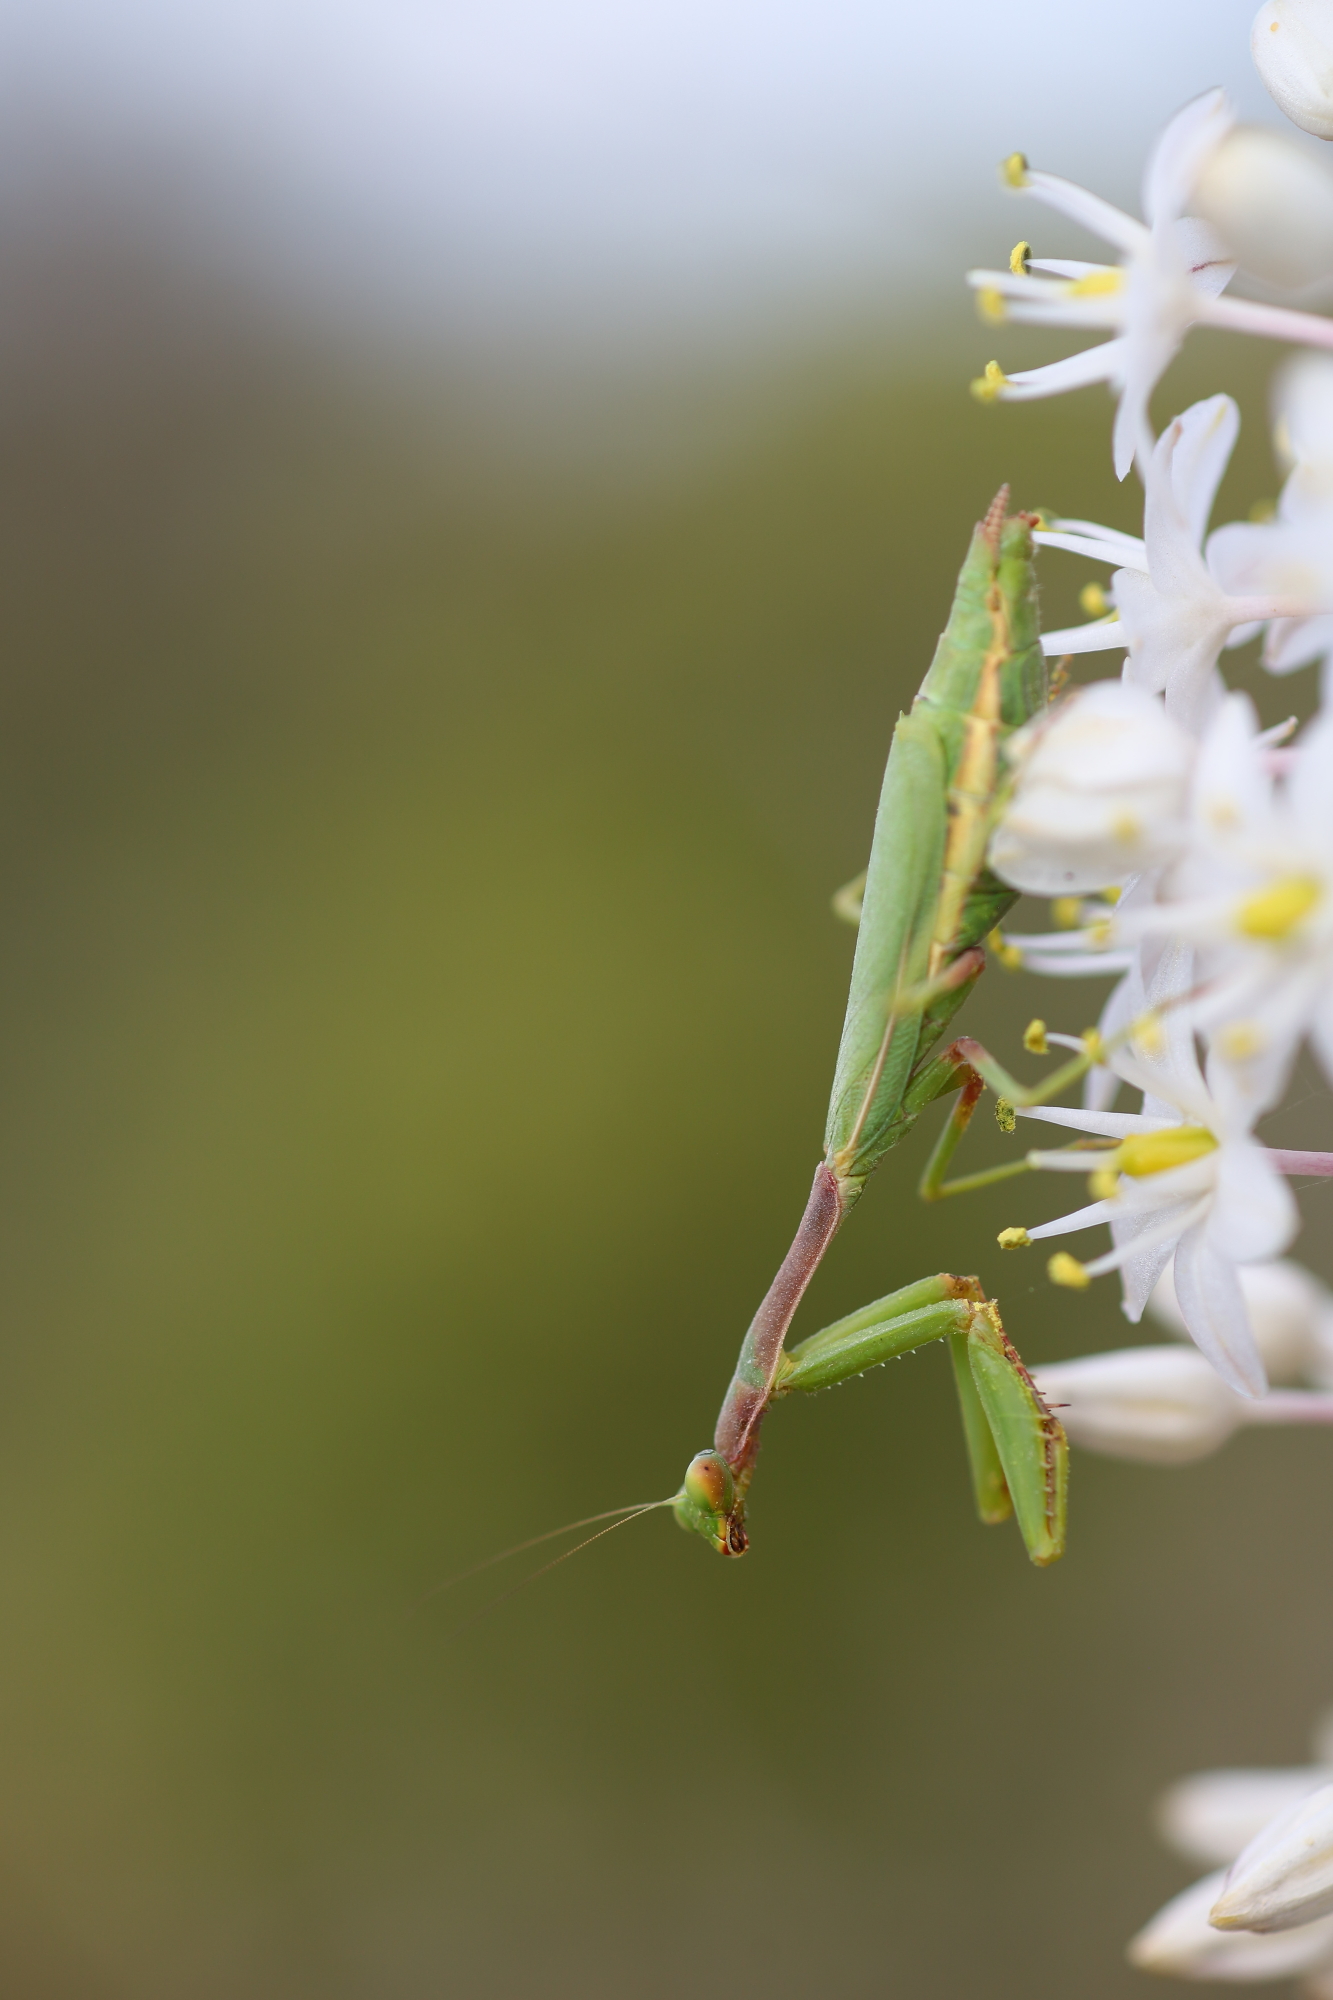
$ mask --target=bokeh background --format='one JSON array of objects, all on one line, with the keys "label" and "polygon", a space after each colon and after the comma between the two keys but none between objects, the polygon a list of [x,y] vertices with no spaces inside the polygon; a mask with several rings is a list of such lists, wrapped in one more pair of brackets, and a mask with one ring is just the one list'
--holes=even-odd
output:
[{"label": "bokeh background", "polygon": [[[510,1571],[411,1607],[452,1572],[563,1519],[670,1491],[710,1428],[742,1331],[798,1216],[817,1148],[852,946],[827,897],[863,864],[889,730],[927,663],[972,521],[1005,477],[1020,498],[1135,527],[1136,496],[1111,480],[1105,396],[982,412],[964,390],[997,339],[975,325],[956,272],[1039,226],[994,191],[992,159],[1018,145],[1129,200],[1151,131],[1183,98],[1221,77],[1256,115],[1241,5],[1085,8],[698,7],[21,6],[0,17],[0,467],[6,670],[0,683],[0,1078],[0,1987],[18,2000],[423,2000],[426,1995],[659,2000],[702,1988],[785,1996],[1130,1996],[1122,1941],[1188,1873],[1155,1845],[1148,1810],[1161,1785],[1201,1764],[1304,1761],[1311,1719],[1333,1696],[1333,1442],[1257,1433],[1183,1473],[1076,1459],[1070,1556],[1048,1575],[973,1521],[945,1359],[932,1351],[771,1422],[744,1565],[726,1565],[651,1515],[464,1626]],[[926,1134],[883,1168],[813,1290],[805,1329],[936,1267],[980,1270],[1030,1361],[1124,1342],[1113,1290],[1075,1301],[993,1247],[1013,1190],[926,1212],[912,1198]],[[1158,415],[1228,386],[1247,412],[1223,515],[1275,491],[1264,413],[1271,354],[1203,335],[1164,384]],[[972,1022],[1007,1053],[1033,1011],[1082,1027],[1101,991],[989,977]],[[1326,1144],[1328,1090],[1309,1076],[1273,1135]],[[1046,560],[1047,618],[1071,621],[1084,568]],[[1328,1193],[1314,1190],[1301,1254],[1329,1275]],[[1312,697],[1246,669],[1268,719]],[[1014,366],[1061,350],[1017,330],[999,348]],[[1060,1190],[1023,1190],[1022,1218],[1059,1210]]]}]

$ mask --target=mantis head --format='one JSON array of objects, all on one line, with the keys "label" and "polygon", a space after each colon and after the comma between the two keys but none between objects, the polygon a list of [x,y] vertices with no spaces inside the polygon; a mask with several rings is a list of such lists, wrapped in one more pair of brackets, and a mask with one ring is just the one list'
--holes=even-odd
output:
[{"label": "mantis head", "polygon": [[702,1535],[720,1554],[739,1557],[746,1552],[748,1541],[737,1499],[735,1478],[725,1459],[713,1449],[696,1454],[687,1469],[682,1487],[671,1502],[677,1522],[685,1529]]}]

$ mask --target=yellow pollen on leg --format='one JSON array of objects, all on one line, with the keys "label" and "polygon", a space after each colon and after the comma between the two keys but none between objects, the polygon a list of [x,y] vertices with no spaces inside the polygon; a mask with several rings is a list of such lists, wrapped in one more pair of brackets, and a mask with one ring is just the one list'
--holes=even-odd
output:
[{"label": "yellow pollen on leg", "polygon": [[977,304],[980,317],[989,324],[995,325],[1002,324],[1007,316],[1007,307],[1003,296],[996,288],[986,287],[977,292]]},{"label": "yellow pollen on leg", "polygon": [[1280,940],[1288,936],[1319,902],[1322,894],[1320,884],[1306,877],[1291,877],[1242,900],[1236,910],[1235,927],[1241,935],[1259,939]]},{"label": "yellow pollen on leg", "polygon": [[1031,244],[1024,240],[1017,243],[1011,251],[1009,259],[1009,268],[1012,275],[1024,275],[1028,273],[1031,255]]},{"label": "yellow pollen on leg", "polygon": [[1090,1286],[1091,1280],[1086,1268],[1081,1262],[1068,1253],[1059,1251],[1049,1259],[1047,1267],[1047,1278],[1056,1285],[1077,1290],[1085,1290]]},{"label": "yellow pollen on leg", "polygon": [[1170,1170],[1205,1156],[1218,1147],[1216,1137],[1205,1128],[1184,1125],[1154,1133],[1129,1135],[1117,1147],[1117,1163],[1124,1173],[1139,1178]]},{"label": "yellow pollen on leg", "polygon": [[991,403],[998,399],[1007,385],[1007,378],[997,361],[993,360],[987,363],[982,376],[973,380],[970,385],[971,392],[975,398],[983,403]]},{"label": "yellow pollen on leg", "polygon": [[1000,172],[1004,182],[1009,188],[1018,189],[1026,188],[1028,175],[1028,160],[1022,152],[1014,152],[1002,162]]},{"label": "yellow pollen on leg", "polygon": [[1022,1227],[1009,1227],[998,1233],[997,1242],[1001,1249],[1008,1250],[1030,1246],[1031,1239],[1026,1229]]},{"label": "yellow pollen on leg", "polygon": [[1027,1025],[1022,1038],[1024,1047],[1030,1054],[1043,1055],[1048,1052],[1046,1036],[1046,1023],[1039,1018],[1035,1018]]}]

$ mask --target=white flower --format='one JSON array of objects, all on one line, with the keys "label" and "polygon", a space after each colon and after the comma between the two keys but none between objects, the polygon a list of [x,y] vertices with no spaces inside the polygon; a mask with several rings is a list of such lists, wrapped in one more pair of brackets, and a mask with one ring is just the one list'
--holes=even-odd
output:
[{"label": "white flower", "polygon": [[1030,323],[1113,330],[1115,338],[1065,360],[1017,376],[984,378],[1000,398],[1015,400],[1045,396],[1096,381],[1109,381],[1121,392],[1113,443],[1116,472],[1123,479],[1137,450],[1152,448],[1147,413],[1150,394],[1192,324],[1203,319],[1233,272],[1204,225],[1182,226],[1182,217],[1203,162],[1229,131],[1235,117],[1223,91],[1213,90],[1186,106],[1166,127],[1149,162],[1143,192],[1146,225],[1091,193],[1053,175],[1031,171],[1020,159],[1010,164],[1009,181],[1093,231],[1123,255],[1121,264],[1108,266],[1061,260],[1023,260],[1019,272],[972,271],[967,278],[990,310]]},{"label": "white flower", "polygon": [[1157,1346],[1113,1351],[1042,1366],[1033,1373],[1041,1396],[1057,1410],[1071,1442],[1108,1456],[1164,1464],[1186,1464],[1214,1452],[1244,1423],[1333,1423],[1333,1397],[1300,1390],[1278,1391],[1258,1399],[1242,1398],[1225,1385],[1201,1354],[1183,1347]]},{"label": "white flower", "polygon": [[1147,411],[1152,390],[1194,323],[1219,325],[1316,346],[1333,346],[1333,322],[1322,317],[1220,296],[1235,268],[1210,225],[1185,216],[1197,183],[1235,119],[1224,93],[1214,89],[1187,105],[1164,129],[1146,169],[1143,194],[1145,224],[1071,182],[1030,169],[1019,154],[1005,165],[1008,182],[1087,227],[1121,254],[1114,265],[1029,258],[1026,245],[1017,246],[1010,271],[975,270],[967,274],[987,317],[1111,332],[1113,338],[1048,366],[1007,377],[993,361],[973,388],[982,399],[1027,400],[1106,380],[1121,396],[1112,439],[1117,476],[1124,477],[1138,452],[1146,460],[1153,446]]},{"label": "white flower", "polygon": [[[1333,1386],[1333,1297],[1319,1280],[1297,1263],[1284,1259],[1241,1266],[1238,1276],[1256,1342],[1270,1380],[1285,1383],[1310,1382],[1319,1387]],[[1164,1271],[1149,1299],[1148,1312],[1177,1338],[1188,1340],[1190,1336],[1175,1296],[1171,1270]]]},{"label": "white flower", "polygon": [[1244,1396],[1261,1396],[1268,1386],[1237,1278],[1237,1264],[1275,1257],[1287,1246],[1298,1224],[1294,1201],[1266,1150],[1250,1136],[1253,1112],[1230,1086],[1224,1070],[1210,1089],[1199,1070],[1188,1012],[1181,1003],[1191,988],[1192,966],[1189,950],[1173,944],[1164,949],[1145,990],[1139,970],[1127,975],[1122,1002],[1127,1020],[1143,1022],[1140,1033],[1107,1054],[1116,1075],[1145,1093],[1139,1114],[1048,1106],[1019,1111],[1026,1116],[1120,1142],[1100,1155],[1083,1151],[1029,1154],[1033,1167],[1093,1174],[1094,1203],[1008,1240],[1022,1243],[1068,1234],[1104,1221],[1111,1225],[1114,1249],[1086,1265],[1060,1255],[1048,1267],[1055,1281],[1080,1286],[1116,1267],[1121,1270],[1124,1314],[1136,1323],[1162,1270],[1173,1257],[1176,1294],[1191,1337],[1225,1382]]},{"label": "white flower", "polygon": [[1260,127],[1235,127],[1206,160],[1193,191],[1193,211],[1213,227],[1241,267],[1268,283],[1286,287],[1306,287],[1333,269],[1333,182],[1322,162],[1282,133]]},{"label": "white flower", "polygon": [[1129,1944],[1126,1957],[1139,1969],[1197,1980],[1236,1982],[1274,1981],[1319,1971],[1333,1964],[1333,1918],[1278,1936],[1260,1936],[1247,1932],[1221,1933],[1209,1924],[1209,1913],[1225,1880],[1224,1871],[1218,1870],[1174,1897]]},{"label": "white flower", "polygon": [[1327,0],[1267,0],[1254,19],[1251,35],[1251,53],[1263,82],[1282,111],[1300,128],[1324,139],[1333,138],[1333,9]]},{"label": "white flower", "polygon": [[1333,1914],[1333,1786],[1332,1782],[1287,1808],[1250,1841],[1227,1873],[1222,1890],[1208,1916],[1215,1929],[1284,1933]]},{"label": "white flower", "polygon": [[1210,1038],[1212,1052],[1258,1109],[1277,1100],[1301,1037],[1308,1033],[1325,1071],[1333,1076],[1333,716],[1323,715],[1306,731],[1281,780],[1275,779],[1247,697],[1228,695],[1199,749],[1190,798],[1191,840],[1187,855],[1164,883],[1158,904],[1115,917],[1116,943],[1154,934],[1187,940],[1199,949],[1200,993],[1192,1008],[1195,1022]]},{"label": "white flower", "polygon": [[[1273,521],[1229,524],[1217,530],[1208,543],[1208,563],[1224,587],[1232,593],[1303,597],[1314,603],[1333,603],[1333,360],[1317,354],[1295,356],[1279,371],[1274,386],[1274,445],[1289,471]],[[1285,673],[1333,654],[1333,613],[1316,611],[1306,615],[1277,618],[1268,625],[1263,662],[1274,673]],[[1244,627],[1233,633],[1231,644],[1242,643],[1251,634]]]},{"label": "white flower", "polygon": [[1122,682],[1108,680],[1084,688],[1010,737],[1005,752],[1016,772],[1015,790],[991,841],[990,864],[1003,880],[1032,894],[1057,895],[1099,889],[1174,857],[1180,851],[1194,744],[1166,715],[1160,700]]},{"label": "white flower", "polygon": [[1241,590],[1228,587],[1237,569],[1233,543],[1223,545],[1231,566],[1220,578],[1214,556],[1217,534],[1209,540],[1207,557],[1201,552],[1208,516],[1238,433],[1239,417],[1233,399],[1220,394],[1196,404],[1172,421],[1155,447],[1145,473],[1144,537],[1140,542],[1090,523],[1062,521],[1036,535],[1038,542],[1118,565],[1111,588],[1118,618],[1043,635],[1043,649],[1050,654],[1128,647],[1125,679],[1165,697],[1168,714],[1196,733],[1222,691],[1214,668],[1232,633],[1272,618],[1308,617],[1333,607],[1333,559],[1324,565],[1329,574],[1302,571],[1285,589]]}]

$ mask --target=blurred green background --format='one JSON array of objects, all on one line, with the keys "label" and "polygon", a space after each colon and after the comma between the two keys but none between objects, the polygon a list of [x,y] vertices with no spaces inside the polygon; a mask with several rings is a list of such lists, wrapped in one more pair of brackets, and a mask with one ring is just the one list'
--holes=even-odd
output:
[{"label": "blurred green background", "polygon": [[[560,1519],[668,1492],[709,1432],[742,1330],[790,1236],[816,1154],[852,948],[827,895],[863,864],[888,733],[928,660],[972,521],[1005,477],[1019,497],[1134,527],[1135,492],[1113,486],[1104,396],[981,412],[964,391],[992,336],[850,332],[842,345],[601,402],[585,389],[506,385],[373,369],[127,248],[16,260],[4,327],[3,1063],[0,1427],[0,1985],[17,2000],[413,2000],[431,1994],[656,1999],[705,1988],[780,1996],[1128,1996],[1122,1942],[1188,1874],[1155,1846],[1147,1815],[1157,1788],[1199,1764],[1303,1761],[1308,1723],[1333,1692],[1327,1571],[1333,1441],[1259,1433],[1178,1474],[1076,1459],[1069,1557],[1048,1575],[972,1518],[945,1357],[935,1350],[772,1421],[752,1506],[753,1556],[728,1566],[658,1516],[633,1524],[452,1637],[495,1578],[409,1611],[437,1580]],[[1076,1302],[993,1248],[996,1227],[1065,1205],[1056,1186],[923,1212],[911,1196],[926,1133],[882,1171],[816,1284],[803,1330],[936,1267],[979,1270],[1029,1361],[1125,1341],[1112,1287]],[[1162,412],[1224,385],[1243,390],[1248,424],[1224,506],[1272,493],[1261,356],[1202,340],[1165,386]],[[1102,990],[990,976],[968,1021],[1009,1055],[1030,1013],[1081,1028]],[[1047,558],[1047,619],[1075,619],[1081,564]],[[1328,1093],[1311,1080],[1282,1135],[1316,1144]],[[1301,1254],[1328,1263],[1319,1193]]]}]

